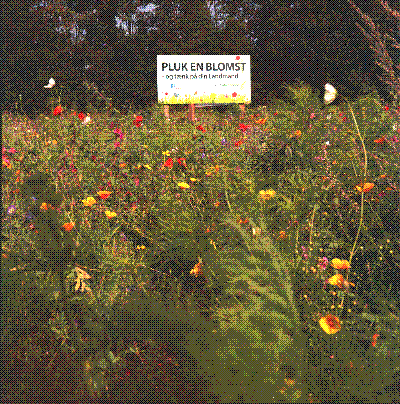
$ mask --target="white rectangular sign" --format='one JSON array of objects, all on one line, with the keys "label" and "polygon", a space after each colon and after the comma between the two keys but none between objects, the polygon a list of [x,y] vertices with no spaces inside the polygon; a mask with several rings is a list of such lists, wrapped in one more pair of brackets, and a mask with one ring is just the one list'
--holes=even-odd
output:
[{"label": "white rectangular sign", "polygon": [[157,55],[157,74],[158,102],[165,104],[178,104],[233,103],[250,104],[251,97],[250,55]]}]

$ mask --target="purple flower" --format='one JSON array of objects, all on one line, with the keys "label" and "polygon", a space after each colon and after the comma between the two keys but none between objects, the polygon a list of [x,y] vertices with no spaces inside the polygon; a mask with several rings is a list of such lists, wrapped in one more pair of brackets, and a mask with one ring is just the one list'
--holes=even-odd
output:
[{"label": "purple flower", "polygon": [[16,212],[16,206],[14,205],[10,205],[12,206],[9,206],[7,210],[7,214],[12,215]]},{"label": "purple flower", "polygon": [[35,217],[34,216],[32,213],[33,212],[28,211],[25,216],[27,220],[31,220]]},{"label": "purple flower", "polygon": [[205,153],[202,153],[201,158],[205,159],[204,158],[206,157]]},{"label": "purple flower", "polygon": [[228,141],[224,138],[222,138],[221,141],[221,145],[225,145],[227,142]]}]

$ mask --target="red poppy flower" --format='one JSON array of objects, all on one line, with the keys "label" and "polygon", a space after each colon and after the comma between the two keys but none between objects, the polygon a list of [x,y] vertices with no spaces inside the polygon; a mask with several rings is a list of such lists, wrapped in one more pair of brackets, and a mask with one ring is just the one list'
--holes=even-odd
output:
[{"label": "red poppy flower", "polygon": [[206,131],[203,127],[202,125],[199,125],[195,128],[203,132],[207,132]]},{"label": "red poppy flower", "polygon": [[78,120],[79,118],[82,122],[85,118],[85,114],[83,113],[79,113],[78,116]]},{"label": "red poppy flower", "polygon": [[239,126],[239,128],[243,131],[244,131],[252,126],[250,125],[245,125],[240,123]]},{"label": "red poppy flower", "polygon": [[377,139],[374,140],[375,143],[383,143],[385,140],[385,138],[384,134],[381,138]]},{"label": "red poppy flower", "polygon": [[235,91],[233,94],[232,92],[232,97],[236,97],[237,95],[237,94]]},{"label": "red poppy flower", "polygon": [[179,164],[184,166],[187,167],[185,160],[185,158],[178,158],[178,160],[177,160]]},{"label": "red poppy flower", "polygon": [[61,106],[60,104],[59,106],[55,107],[54,111],[53,112],[53,116],[60,115],[63,111],[62,107]]},{"label": "red poppy flower", "polygon": [[172,168],[173,164],[173,162],[172,158],[169,158],[165,161],[164,166],[165,166],[169,168]]}]

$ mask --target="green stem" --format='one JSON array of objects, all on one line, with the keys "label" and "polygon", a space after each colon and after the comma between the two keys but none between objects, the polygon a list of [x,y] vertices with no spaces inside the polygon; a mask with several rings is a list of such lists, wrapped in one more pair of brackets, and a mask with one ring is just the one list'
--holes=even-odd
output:
[{"label": "green stem", "polygon": [[232,214],[233,212],[233,211],[230,204],[227,191],[227,180],[226,182],[227,178],[226,172],[224,169],[223,173],[224,183],[225,185],[224,190],[227,203],[229,209]]},{"label": "green stem", "polygon": [[[343,97],[346,101],[348,105],[354,121],[358,136],[362,144],[364,153],[364,163],[363,180],[361,186],[362,186],[361,197],[361,205],[360,220],[358,229],[356,237],[354,242],[353,247],[350,253],[349,262],[349,268],[346,276],[346,280],[348,280],[351,263],[354,253],[360,232],[363,220],[364,206],[364,187],[366,179],[367,173],[367,155],[365,145],[362,137],[352,108],[348,100],[344,97]],[[342,299],[341,306],[339,306],[343,308],[344,296]]]}]

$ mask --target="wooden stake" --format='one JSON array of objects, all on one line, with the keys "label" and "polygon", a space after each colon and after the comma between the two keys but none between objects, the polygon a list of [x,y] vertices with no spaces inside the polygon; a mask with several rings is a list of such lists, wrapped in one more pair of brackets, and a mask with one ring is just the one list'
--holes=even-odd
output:
[{"label": "wooden stake", "polygon": [[245,116],[245,104],[239,104],[239,108],[241,109],[240,119],[243,119]]},{"label": "wooden stake", "polygon": [[164,105],[164,114],[167,120],[168,118],[169,120],[169,105]]},{"label": "wooden stake", "polygon": [[189,121],[194,122],[195,120],[195,104],[189,104],[188,117]]}]

